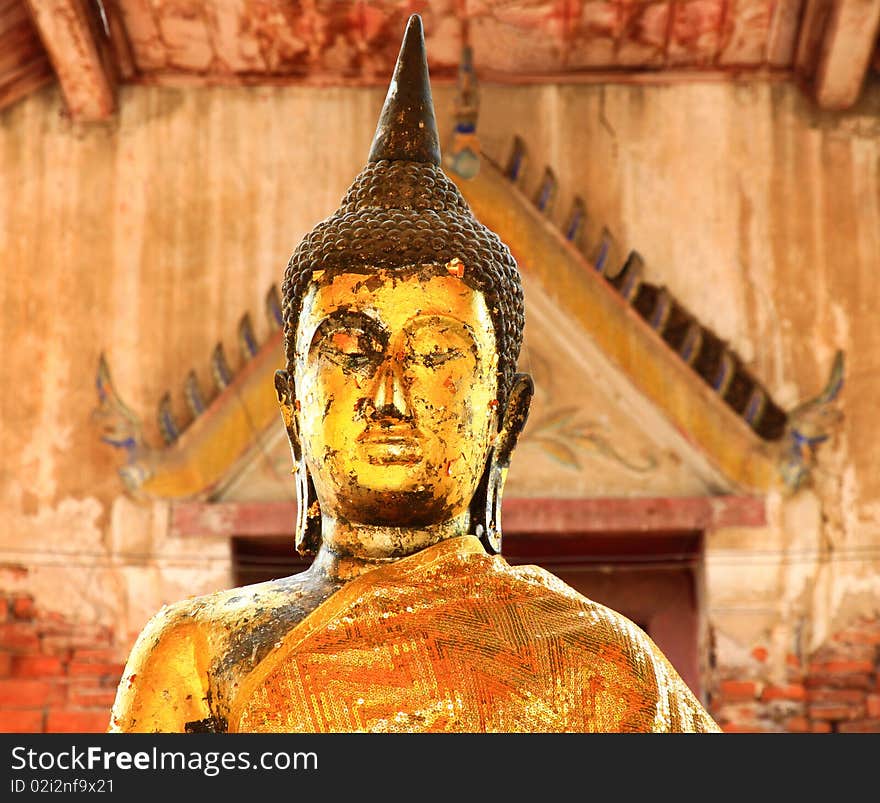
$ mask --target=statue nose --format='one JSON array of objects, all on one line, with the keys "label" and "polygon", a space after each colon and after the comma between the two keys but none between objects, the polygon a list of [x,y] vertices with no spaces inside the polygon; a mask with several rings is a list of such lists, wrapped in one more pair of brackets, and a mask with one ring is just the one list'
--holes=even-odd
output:
[{"label": "statue nose", "polygon": [[392,357],[385,360],[380,369],[376,381],[373,397],[373,405],[375,413],[378,417],[399,417],[404,418],[410,416],[410,408],[406,396],[406,392],[402,380],[398,361]]}]

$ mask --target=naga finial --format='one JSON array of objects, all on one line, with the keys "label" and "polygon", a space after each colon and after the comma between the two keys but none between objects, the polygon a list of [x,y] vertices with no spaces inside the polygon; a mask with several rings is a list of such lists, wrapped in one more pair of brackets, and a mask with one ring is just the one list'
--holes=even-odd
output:
[{"label": "naga finial", "polygon": [[92,411],[92,420],[101,427],[101,441],[125,452],[127,462],[118,470],[127,490],[134,491],[151,476],[150,464],[153,450],[144,439],[142,421],[122,400],[114,386],[106,357],[103,353],[99,356],[98,367],[95,382],[100,405]]},{"label": "naga finial", "polygon": [[780,470],[786,486],[794,492],[805,485],[816,462],[816,452],[819,445],[828,439],[833,431],[841,422],[843,414],[835,403],[844,383],[844,351],[837,350],[826,385],[819,395],[798,405],[789,412],[783,437],[785,445],[782,455]]}]

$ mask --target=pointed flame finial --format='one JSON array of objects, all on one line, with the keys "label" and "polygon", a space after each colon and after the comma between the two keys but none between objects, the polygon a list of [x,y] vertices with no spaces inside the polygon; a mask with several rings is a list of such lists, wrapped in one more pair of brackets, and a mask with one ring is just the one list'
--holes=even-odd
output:
[{"label": "pointed flame finial", "polygon": [[439,165],[441,157],[429,77],[422,23],[420,16],[415,14],[410,17],[367,161],[374,162],[382,160],[419,162]]}]

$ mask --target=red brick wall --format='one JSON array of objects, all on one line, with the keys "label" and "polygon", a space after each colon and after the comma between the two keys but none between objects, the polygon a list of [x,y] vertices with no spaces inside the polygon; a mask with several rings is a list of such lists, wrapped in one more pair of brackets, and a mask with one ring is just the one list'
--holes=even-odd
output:
[{"label": "red brick wall", "polygon": [[752,664],[725,673],[723,666],[718,668],[719,677],[710,704],[714,715],[720,726],[727,732],[779,731],[825,733],[836,732],[880,732],[880,619],[862,619],[836,634],[804,661],[793,655],[787,655],[785,676],[782,681],[769,679],[768,650],[761,645],[752,650]]},{"label": "red brick wall", "polygon": [[0,593],[0,732],[102,732],[106,730],[116,687],[123,670],[112,634],[107,627],[72,623],[60,614],[39,612],[31,596]]}]

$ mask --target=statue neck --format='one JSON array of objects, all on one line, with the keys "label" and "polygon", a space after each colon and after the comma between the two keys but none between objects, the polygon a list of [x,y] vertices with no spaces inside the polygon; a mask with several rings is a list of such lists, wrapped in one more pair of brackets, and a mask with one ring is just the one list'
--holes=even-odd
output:
[{"label": "statue neck", "polygon": [[329,580],[343,583],[361,574],[405,557],[449,538],[467,535],[471,516],[467,511],[457,517],[442,523],[421,528],[382,526],[355,523],[322,515],[321,547],[312,565],[312,570]]}]

